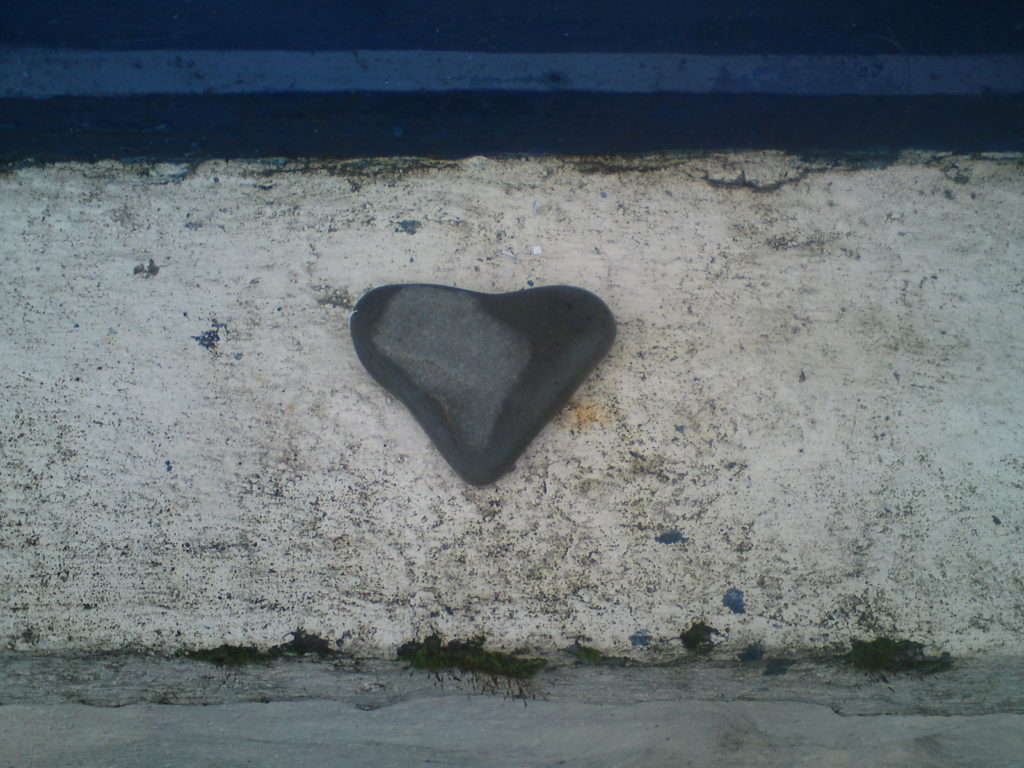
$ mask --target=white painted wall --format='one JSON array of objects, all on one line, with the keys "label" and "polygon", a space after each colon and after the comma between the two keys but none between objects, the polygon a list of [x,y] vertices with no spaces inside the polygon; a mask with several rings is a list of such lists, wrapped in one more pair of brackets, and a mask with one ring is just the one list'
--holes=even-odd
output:
[{"label": "white painted wall", "polygon": [[[1024,440],[1024,179],[1020,157],[907,156],[887,165],[861,169],[762,153],[672,159],[471,159],[460,162],[78,164],[14,168],[0,176],[0,388],[0,638],[12,649],[87,650],[281,643],[299,626],[354,653],[388,657],[399,643],[437,631],[452,638],[483,634],[497,647],[552,651],[581,637],[605,651],[653,661],[681,654],[680,632],[699,619],[717,628],[726,654],[753,642],[798,653],[831,648],[879,634],[909,638],[955,654],[1024,653]],[[433,282],[486,291],[519,290],[530,283],[581,285],[604,298],[621,324],[613,352],[507,476],[488,489],[468,488],[450,471],[408,414],[362,371],[347,336],[348,306],[370,287],[392,282]],[[746,613],[734,613],[721,602],[727,589],[743,590]],[[221,341],[208,350],[195,340],[215,324]],[[132,271],[150,259],[160,268],[152,278]],[[674,530],[686,541],[660,544],[656,537]],[[414,235],[398,227],[406,219],[422,223]]]}]

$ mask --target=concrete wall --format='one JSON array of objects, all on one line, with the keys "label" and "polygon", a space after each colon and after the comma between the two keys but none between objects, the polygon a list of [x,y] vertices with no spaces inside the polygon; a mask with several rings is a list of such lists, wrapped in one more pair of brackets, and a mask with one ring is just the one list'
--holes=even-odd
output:
[{"label": "concrete wall", "polygon": [[[685,158],[528,159],[327,163],[79,164],[13,167],[0,176],[0,280],[6,301],[0,328],[0,638],[15,650],[88,651],[137,647],[161,650],[239,643],[274,646],[300,627],[353,654],[387,657],[402,642],[437,631],[450,638],[482,634],[496,647],[552,652],[580,638],[605,651],[654,662],[683,654],[680,633],[698,619],[715,628],[723,655],[753,643],[791,652],[830,650],[878,634],[913,639],[958,656],[1024,653],[1024,503],[1024,176],[1020,157],[907,156],[864,164],[834,163],[773,154],[732,154]],[[604,297],[620,323],[613,352],[505,478],[487,489],[468,488],[451,472],[404,409],[365,375],[348,340],[347,316],[354,301],[374,285],[429,281],[489,292],[568,282]]]}]

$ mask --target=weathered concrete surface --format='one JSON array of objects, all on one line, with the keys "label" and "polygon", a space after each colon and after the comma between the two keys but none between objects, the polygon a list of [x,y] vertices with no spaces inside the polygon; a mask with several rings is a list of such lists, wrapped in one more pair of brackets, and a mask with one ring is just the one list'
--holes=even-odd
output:
[{"label": "weathered concrete surface", "polygon": [[78,705],[0,707],[0,725],[9,738],[0,743],[0,765],[21,768],[151,766],[203,765],[215,768],[289,765],[298,768],[318,768],[325,765],[366,766],[426,764],[474,768],[479,765],[516,767],[567,765],[591,768],[676,768],[680,766],[872,766],[876,768],[959,768],[966,766],[1017,768],[1024,745],[1024,715],[933,718],[908,716],[842,717],[821,706],[797,703],[726,703],[662,702],[598,707],[590,704],[533,702],[528,706],[495,698],[453,697],[419,700],[376,711],[363,711],[335,702],[314,701],[191,707],[140,705],[108,710]]},{"label": "weathered concrete surface", "polygon": [[[827,650],[875,633],[909,638],[955,654],[1024,653],[1024,437],[1024,176],[1020,157],[909,156],[870,168],[760,154],[638,160],[472,159],[455,163],[64,165],[10,169],[0,177],[0,278],[6,302],[0,326],[0,634],[9,648],[60,651],[282,643],[298,626],[355,655],[388,656],[403,641],[437,631],[449,637],[483,634],[496,646],[553,652],[580,636],[604,651],[655,661],[683,654],[680,633],[698,619],[716,627],[722,655],[754,642],[779,651]],[[409,416],[363,372],[348,339],[347,314],[355,298],[378,284],[439,282],[485,292],[568,282],[592,290],[608,302],[620,324],[616,345],[564,414],[543,432],[509,475],[490,488],[471,489],[456,478]],[[744,614],[722,605],[729,589],[743,591]]]},{"label": "weathered concrete surface", "polygon": [[554,654],[549,667],[530,681],[494,679],[459,672],[439,675],[409,669],[403,662],[344,658],[318,659],[307,657],[223,668],[177,656],[130,653],[75,655],[10,651],[0,653],[0,705],[57,705],[71,703],[102,707],[121,707],[138,704],[201,705],[316,699],[338,701],[361,710],[379,709],[425,698],[485,694],[527,701],[627,705],[664,701],[724,702],[735,701],[790,701],[819,705],[843,716],[910,715],[947,716],[996,714],[1004,712],[1024,714],[1024,667],[1016,657],[965,658],[943,673],[921,675],[912,673],[869,674],[838,662],[769,656],[754,662],[691,660],[666,666],[579,665],[563,654]]}]

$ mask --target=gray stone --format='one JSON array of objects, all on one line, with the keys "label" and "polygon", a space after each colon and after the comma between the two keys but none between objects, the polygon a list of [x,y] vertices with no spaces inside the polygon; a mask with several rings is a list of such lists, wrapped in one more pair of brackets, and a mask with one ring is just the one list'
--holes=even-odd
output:
[{"label": "gray stone", "polygon": [[477,486],[491,483],[507,470],[536,434],[561,407],[609,349],[616,329],[611,313],[602,301],[586,290],[564,286],[545,287],[504,294],[484,294],[436,285],[389,285],[371,291],[358,302],[351,323],[353,341],[361,361],[376,380],[405,403],[449,463],[464,480]]}]

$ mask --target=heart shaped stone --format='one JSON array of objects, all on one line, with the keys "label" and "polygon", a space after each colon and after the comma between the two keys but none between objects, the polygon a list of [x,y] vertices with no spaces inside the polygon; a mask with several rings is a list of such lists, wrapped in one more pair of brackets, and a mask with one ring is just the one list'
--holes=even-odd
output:
[{"label": "heart shaped stone", "polygon": [[370,374],[406,405],[451,466],[468,484],[487,485],[505,473],[547,421],[561,408],[609,349],[615,336],[615,323],[609,308],[594,294],[576,287],[550,286],[502,294],[486,294],[437,285],[383,285],[361,297],[349,322],[357,355]]}]

